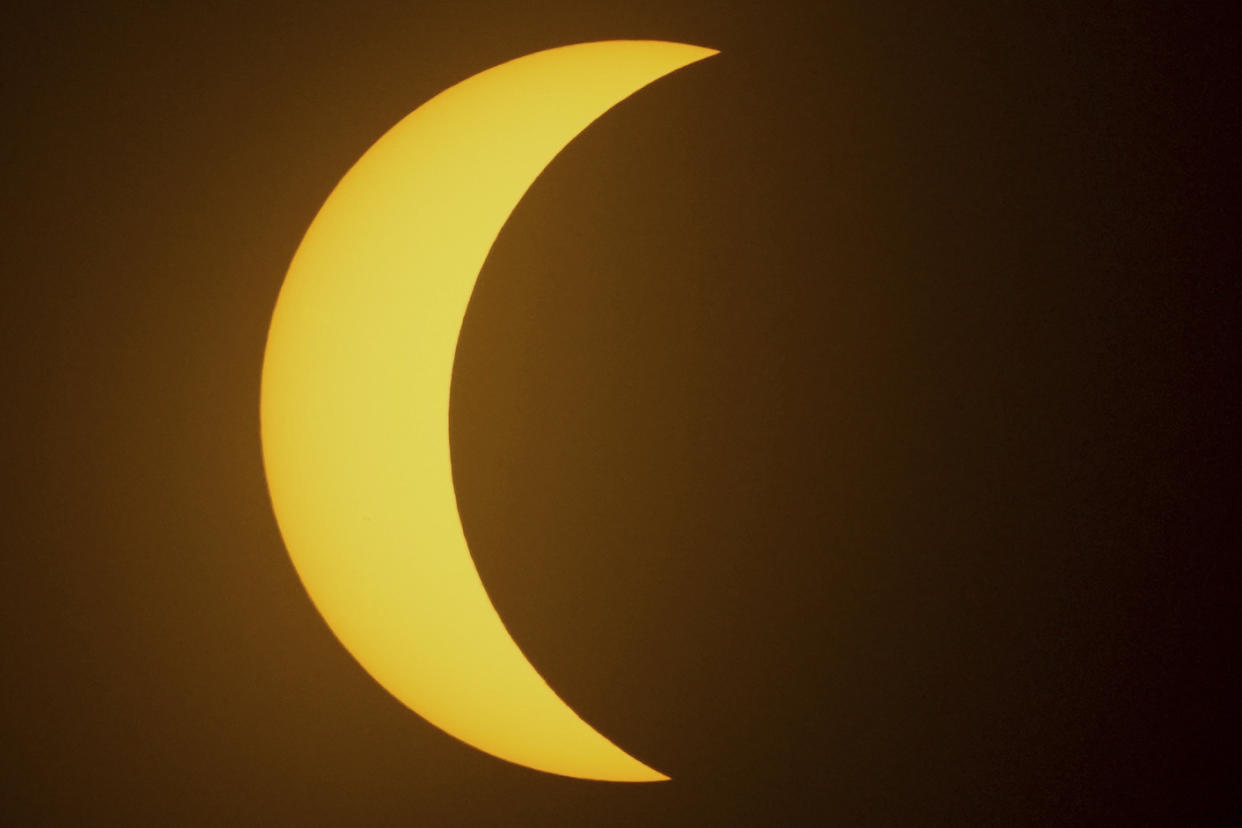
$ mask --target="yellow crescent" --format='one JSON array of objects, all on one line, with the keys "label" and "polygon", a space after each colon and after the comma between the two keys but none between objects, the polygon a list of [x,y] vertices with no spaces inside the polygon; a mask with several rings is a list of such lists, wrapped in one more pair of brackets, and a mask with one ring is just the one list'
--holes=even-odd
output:
[{"label": "yellow crescent", "polygon": [[585,722],[557,696],[518,649],[492,605],[470,556],[457,511],[450,459],[448,412],[453,359],[467,303],[491,245],[521,197],[554,156],[595,119],[643,86],[681,67],[717,53],[712,49],[657,41],[613,41],[573,45],[528,55],[478,74],[436,96],[394,126],[355,163],[321,207],[294,256],[274,310],[262,369],[261,430],[264,465],[277,522],[301,581],[331,630],[372,676],[401,702],[446,732],[483,751],[527,767],[575,777],[619,781],[654,781],[668,778],[623,752]]}]

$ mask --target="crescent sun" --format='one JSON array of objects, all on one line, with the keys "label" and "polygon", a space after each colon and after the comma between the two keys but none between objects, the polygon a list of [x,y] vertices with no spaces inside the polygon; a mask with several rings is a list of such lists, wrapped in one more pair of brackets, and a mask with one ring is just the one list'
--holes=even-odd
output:
[{"label": "crescent sun", "polygon": [[717,53],[713,49],[656,41],[610,41],[561,47],[525,56],[480,73],[443,92],[400,121],[363,155],[333,190],[310,226],[291,263],[273,314],[263,364],[260,412],[263,459],[276,520],[300,579],[331,630],[367,671],[396,698],[437,727],[487,753],[531,768],[574,777],[618,781],[657,781],[668,777],[639,762],[597,732],[558,697],[520,651],[493,606],[473,564],[458,515],[450,458],[448,412],[453,362],[461,325],[478,274],[499,231],[530,185],[563,147],[612,106],[663,75]]}]

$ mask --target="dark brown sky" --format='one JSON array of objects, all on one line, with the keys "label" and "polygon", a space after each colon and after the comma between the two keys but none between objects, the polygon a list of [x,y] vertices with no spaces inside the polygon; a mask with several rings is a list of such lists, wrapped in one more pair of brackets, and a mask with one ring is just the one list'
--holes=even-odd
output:
[{"label": "dark brown sky", "polygon": [[[424,3],[29,4],[6,17],[1,53],[4,111],[3,334],[6,539],[1,557],[0,823],[7,825],[1211,825],[1238,814],[1236,663],[1237,537],[1220,522],[1238,432],[1219,379],[1236,376],[1218,190],[1224,177],[1212,145],[1238,133],[1237,103],[1216,85],[1238,73],[1213,34],[1224,26],[1129,4],[895,3],[447,2]],[[556,690],[592,724],[675,781],[632,787],[561,779],[509,765],[459,744],[396,703],[356,665],[313,610],[284,552],[266,497],[258,443],[258,381],[267,322],[287,264],[308,222],[345,169],[389,126],[442,88],[499,62],[543,48],[586,40],[651,37],[717,47],[722,55],[672,75],[618,106],[563,153],[521,203],[485,266],[463,331],[454,380],[451,432],[461,513],[480,572],[512,634]]]}]

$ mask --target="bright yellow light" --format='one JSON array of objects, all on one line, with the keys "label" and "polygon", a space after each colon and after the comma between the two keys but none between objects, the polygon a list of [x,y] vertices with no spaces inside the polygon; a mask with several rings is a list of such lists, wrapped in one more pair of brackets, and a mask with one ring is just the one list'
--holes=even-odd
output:
[{"label": "bright yellow light", "polygon": [[666,42],[614,41],[570,46],[529,55],[476,75],[432,99],[392,128],[347,173],[318,213],[293,259],[274,312],[263,366],[261,412],[263,455],[275,515],[298,574],[331,629],[372,676],[403,703],[445,731],[488,753],[532,768],[576,777],[621,781],[654,781],[668,778],[632,758],[591,728],[557,697],[512,641],[479,579],[460,526],[450,464],[448,409],[452,366],[460,327],[479,270],[502,225],[538,174],[567,143],[616,103],[670,71],[714,54],[715,50]]}]

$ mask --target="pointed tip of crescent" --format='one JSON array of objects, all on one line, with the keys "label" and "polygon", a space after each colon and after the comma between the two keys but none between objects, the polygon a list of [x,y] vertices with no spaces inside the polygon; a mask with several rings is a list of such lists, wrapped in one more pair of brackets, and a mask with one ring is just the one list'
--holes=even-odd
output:
[{"label": "pointed tip of crescent", "polygon": [[615,765],[595,778],[605,781],[632,783],[650,783],[670,781],[671,777],[636,759],[618,748],[620,755],[615,758],[624,760],[622,764]]},{"label": "pointed tip of crescent", "polygon": [[663,41],[652,41],[651,43],[664,47],[672,47],[676,56],[671,59],[675,62],[669,72],[674,71],[718,55],[720,50],[709,47],[691,44]]},{"label": "pointed tip of crescent", "polygon": [[642,783],[656,783],[660,782],[671,781],[671,777],[654,769],[647,766],[643,765],[640,773],[615,780],[613,781],[618,781]]},{"label": "pointed tip of crescent", "polygon": [[706,59],[714,56],[720,54],[720,50],[715,48],[690,44],[675,44],[684,47],[692,51],[694,55],[689,62],[691,63]]},{"label": "pointed tip of crescent", "polygon": [[650,47],[666,48],[671,47],[689,55],[683,66],[721,54],[720,50],[710,47],[673,41],[655,40],[616,40],[614,41],[600,41],[593,43],[586,43],[578,45],[626,44],[640,44]]},{"label": "pointed tip of crescent", "polygon": [[649,766],[643,765],[643,769],[647,774],[635,781],[650,782],[659,782],[670,781],[671,777]]},{"label": "pointed tip of crescent", "polygon": [[635,758],[610,742],[616,752],[612,756],[612,762],[608,765],[596,764],[593,769],[584,769],[580,772],[556,770],[554,772],[583,779],[619,783],[654,783],[670,781],[671,777]]}]

